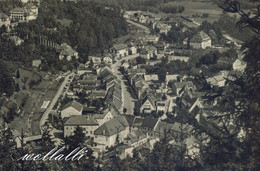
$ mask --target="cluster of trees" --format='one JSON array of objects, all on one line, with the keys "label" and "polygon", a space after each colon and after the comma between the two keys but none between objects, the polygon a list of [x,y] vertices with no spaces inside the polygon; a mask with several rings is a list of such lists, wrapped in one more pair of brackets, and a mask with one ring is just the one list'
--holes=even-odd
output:
[{"label": "cluster of trees", "polygon": [[163,34],[161,34],[161,38],[165,41],[169,42],[170,43],[175,43],[182,44],[184,39],[188,37],[189,38],[190,38],[194,35],[196,34],[197,30],[193,28],[189,28],[188,30],[184,31],[183,30],[184,26],[181,22],[180,25],[176,26],[174,23],[171,28],[171,29],[167,34],[166,36],[163,32]]},{"label": "cluster of trees", "polygon": [[198,31],[203,31],[211,37],[213,43],[223,43],[223,40],[222,29],[219,24],[220,23],[216,22],[211,23],[205,20],[205,21],[202,22],[198,29]]},{"label": "cluster of trees", "polygon": [[[123,35],[127,32],[127,25],[125,21],[119,8],[114,8],[108,9],[104,7],[106,6],[99,5],[93,2],[89,3],[85,2],[71,3],[63,3],[60,1],[52,1],[54,2],[43,1],[39,9],[39,14],[37,20],[27,23],[19,24],[15,30],[21,38],[27,38],[29,34],[39,39],[40,36],[45,36],[51,38],[53,42],[59,43],[66,42],[78,51],[80,55],[86,59],[88,55],[96,53],[101,53],[103,49],[111,47],[113,38]],[[63,24],[69,21],[69,24]]]},{"label": "cluster of trees", "polygon": [[219,21],[217,21],[217,25],[228,34],[232,37],[233,37],[239,40],[244,41],[248,40],[248,38],[256,34],[250,30],[250,28],[239,29],[235,28],[237,27],[237,23],[239,20],[239,18],[235,15],[232,17],[227,14],[222,14],[219,19]]},{"label": "cluster of trees", "polygon": [[0,1],[0,13],[1,11],[5,14],[8,15],[10,14],[10,10],[11,10],[15,7],[22,7],[22,2],[19,0],[3,0],[5,1]]},{"label": "cluster of trees", "polygon": [[12,77],[12,75],[11,75],[9,70],[3,60],[0,59],[0,95],[2,96],[4,92],[7,96],[11,96],[13,94],[14,88],[14,83]]},{"label": "cluster of trees", "polygon": [[[221,53],[217,50],[211,51],[210,52],[198,57],[195,56],[191,58],[191,62],[190,62],[193,67],[199,68],[208,76],[213,76],[222,70],[230,70],[232,67],[232,62],[234,62],[236,58],[237,60],[238,55],[235,48],[230,48],[230,49],[226,51]],[[222,58],[228,62],[225,63],[217,63],[217,61],[221,58]]]},{"label": "cluster of trees", "polygon": [[154,66],[147,66],[146,69],[147,74],[158,74],[159,80],[161,82],[165,82],[166,74],[184,74],[188,72],[191,68],[190,64],[187,63],[179,60],[175,61],[172,61],[168,63],[166,59],[163,59],[161,63],[157,64]]},{"label": "cluster of trees", "polygon": [[206,54],[201,57],[199,62],[198,65],[203,64],[205,65],[216,64],[218,59],[221,57],[221,53],[219,51],[215,50],[216,51],[211,51],[210,53]]},{"label": "cluster of trees", "polygon": [[160,7],[160,11],[167,13],[175,14],[184,12],[185,10],[184,6],[180,6],[168,5],[164,5]]}]

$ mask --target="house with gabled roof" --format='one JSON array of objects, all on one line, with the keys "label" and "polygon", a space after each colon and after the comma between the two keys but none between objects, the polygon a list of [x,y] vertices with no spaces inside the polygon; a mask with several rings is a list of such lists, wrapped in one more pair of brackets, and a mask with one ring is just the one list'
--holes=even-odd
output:
[{"label": "house with gabled roof", "polygon": [[10,20],[9,16],[5,14],[0,11],[0,27],[4,26],[2,25],[9,26],[10,24]]},{"label": "house with gabled roof", "polygon": [[148,88],[149,90],[149,87],[147,83],[145,82],[143,78],[138,78],[140,79],[134,80],[134,88],[137,95],[138,99],[142,99],[142,96],[143,98],[146,92]]},{"label": "house with gabled roof", "polygon": [[100,125],[101,125],[106,122],[117,117],[120,113],[114,105],[111,105],[110,107],[104,110],[102,114],[94,114],[93,117],[98,123]]},{"label": "house with gabled roof", "polygon": [[143,131],[139,130],[135,130],[131,132],[130,132],[124,140],[124,144],[125,144],[131,147],[136,148],[137,148],[146,143],[149,139],[147,135],[147,133],[146,135]]},{"label": "house with gabled roof", "polygon": [[157,48],[153,46],[149,45],[150,46],[145,46],[144,48],[140,49],[140,56],[145,59],[149,60],[151,58],[155,58],[153,57],[157,56]]},{"label": "house with gabled roof", "polygon": [[153,136],[154,129],[155,129],[160,120],[157,118],[149,117],[145,117],[142,124],[141,129],[144,133],[148,133],[149,136]]},{"label": "house with gabled roof", "polygon": [[141,130],[141,125],[142,127],[143,121],[144,119],[140,117],[135,117],[131,125],[131,130]]},{"label": "house with gabled roof", "polygon": [[99,125],[97,121],[93,118],[88,115],[88,116],[78,115],[76,115],[69,117],[69,119],[65,122],[64,127],[64,137],[72,136],[78,125],[82,129],[86,136],[94,137],[94,132],[98,127]]},{"label": "house with gabled roof", "polygon": [[90,56],[88,57],[89,61],[91,61],[93,63],[94,67],[100,64],[101,64],[102,60],[102,57],[100,56]]},{"label": "house with gabled roof", "polygon": [[78,52],[75,51],[71,46],[66,43],[63,43],[63,45],[62,43],[58,49],[59,53],[60,51],[59,56],[59,60],[65,59],[69,61],[71,61],[73,57],[76,59],[78,59],[79,55],[78,57]]},{"label": "house with gabled roof", "polygon": [[179,74],[167,74],[166,77],[165,82],[166,80],[166,84],[167,86],[168,82],[173,81],[177,81],[178,79]]},{"label": "house with gabled roof", "polygon": [[94,131],[94,136],[95,134],[94,141],[97,145],[97,149],[98,147],[101,151],[105,151],[106,149],[107,148],[115,145],[118,143],[123,142],[123,141],[127,136],[129,132],[129,125],[127,120],[123,115],[119,115],[119,116],[104,123],[98,128]]},{"label": "house with gabled roof", "polygon": [[148,82],[158,81],[159,79],[157,74],[152,74],[148,75],[144,75],[144,79],[147,83]]},{"label": "house with gabled roof", "polygon": [[237,71],[241,71],[243,73],[247,65],[247,63],[242,60],[238,59],[233,63],[233,70]]},{"label": "house with gabled roof", "polygon": [[206,49],[207,47],[211,47],[211,39],[207,34],[202,31],[199,32],[191,38],[190,43],[190,47],[194,49]]},{"label": "house with gabled roof", "polygon": [[176,82],[173,87],[175,93],[178,97],[181,93],[181,91],[186,85],[186,88],[193,89],[195,89],[195,86],[192,81],[186,81],[184,82]]},{"label": "house with gabled roof", "polygon": [[64,106],[61,111],[61,118],[69,117],[75,115],[82,115],[83,105],[80,103],[74,100],[70,102],[65,105]]},{"label": "house with gabled roof", "polygon": [[193,95],[191,90],[187,89],[186,89],[182,95],[181,98],[181,102],[183,107],[187,109],[190,114],[191,112],[192,114],[193,110],[198,109],[202,109],[203,107],[203,105],[201,103],[199,98]]},{"label": "house with gabled roof", "polygon": [[171,55],[169,56],[168,57],[168,63],[170,63],[172,61],[177,61],[178,60],[184,62],[188,62],[190,59],[190,57],[186,56],[181,56]]},{"label": "house with gabled roof", "polygon": [[140,112],[143,113],[151,113],[152,111],[156,111],[156,105],[155,98],[152,94],[148,94],[150,95],[146,95],[141,101],[141,103]]},{"label": "house with gabled roof", "polygon": [[115,58],[119,59],[123,57],[126,57],[128,54],[128,46],[125,44],[118,44],[114,45],[111,49],[110,47],[109,53],[115,56]]}]

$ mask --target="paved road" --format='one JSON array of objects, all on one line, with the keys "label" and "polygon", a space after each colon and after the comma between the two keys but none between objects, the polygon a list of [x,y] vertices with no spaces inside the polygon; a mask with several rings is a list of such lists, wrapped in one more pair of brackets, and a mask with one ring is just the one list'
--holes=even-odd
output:
[{"label": "paved road", "polygon": [[56,103],[60,96],[63,92],[63,90],[67,83],[69,83],[69,79],[70,81],[69,77],[72,76],[73,78],[74,74],[75,73],[72,73],[68,75],[64,78],[64,80],[56,94],[48,106],[41,118],[39,126],[40,126],[41,132],[42,134],[42,130],[41,128],[48,119],[50,111],[51,111]]},{"label": "paved road", "polygon": [[119,67],[121,66],[121,62],[124,60],[126,61],[132,59],[133,59],[139,56],[139,54],[135,54],[135,55],[128,56],[123,58],[119,60],[115,63],[111,65],[112,71],[115,76],[123,82],[121,82],[122,90],[123,105],[123,108],[126,108],[127,110],[126,114],[133,114],[134,112],[134,103],[132,98],[128,90],[127,90],[128,88],[124,82],[124,76],[120,73],[122,72],[118,71]]}]

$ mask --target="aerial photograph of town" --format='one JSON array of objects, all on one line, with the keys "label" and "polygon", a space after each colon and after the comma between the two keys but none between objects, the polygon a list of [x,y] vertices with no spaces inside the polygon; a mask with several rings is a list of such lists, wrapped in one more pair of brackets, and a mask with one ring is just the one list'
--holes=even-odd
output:
[{"label": "aerial photograph of town", "polygon": [[201,171],[260,171],[260,0],[0,0],[0,171]]}]

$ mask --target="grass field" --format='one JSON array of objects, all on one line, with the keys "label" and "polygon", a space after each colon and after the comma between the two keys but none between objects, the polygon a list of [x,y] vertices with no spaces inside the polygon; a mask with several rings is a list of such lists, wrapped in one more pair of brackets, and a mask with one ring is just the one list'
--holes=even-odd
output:
[{"label": "grass field", "polygon": [[170,2],[167,4],[171,5],[184,6],[185,10],[181,15],[183,15],[187,17],[192,17],[192,15],[196,15],[197,14],[201,16],[202,16],[203,13],[208,13],[210,17],[206,18],[193,18],[196,22],[200,23],[205,20],[210,21],[208,22],[213,22],[219,19],[219,18],[222,13],[222,9],[220,9],[217,5],[212,3],[213,2],[207,2],[187,0],[180,0],[178,1]]}]

